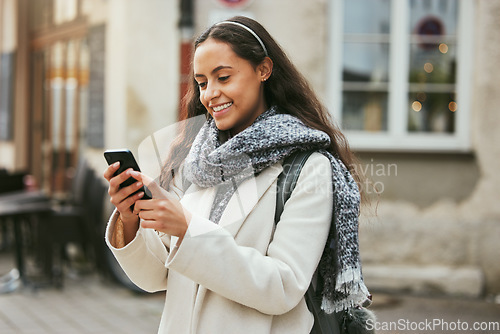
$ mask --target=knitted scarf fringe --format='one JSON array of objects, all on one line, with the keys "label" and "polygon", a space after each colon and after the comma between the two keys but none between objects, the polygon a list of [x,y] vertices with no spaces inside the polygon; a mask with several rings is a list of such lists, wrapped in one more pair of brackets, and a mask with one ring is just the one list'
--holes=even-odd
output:
[{"label": "knitted scarf fringe", "polygon": [[352,269],[345,270],[338,274],[336,285],[346,296],[347,297],[332,301],[323,296],[321,308],[325,313],[329,314],[337,312],[361,305],[366,302],[370,294],[362,279],[361,268],[354,268]]}]

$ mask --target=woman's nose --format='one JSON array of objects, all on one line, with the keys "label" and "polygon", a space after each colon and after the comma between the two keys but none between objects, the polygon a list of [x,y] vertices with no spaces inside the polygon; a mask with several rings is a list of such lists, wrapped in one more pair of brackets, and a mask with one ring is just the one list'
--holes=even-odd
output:
[{"label": "woman's nose", "polygon": [[207,100],[208,101],[213,99],[219,96],[220,95],[220,91],[216,84],[207,84],[207,87],[205,91],[205,97]]}]

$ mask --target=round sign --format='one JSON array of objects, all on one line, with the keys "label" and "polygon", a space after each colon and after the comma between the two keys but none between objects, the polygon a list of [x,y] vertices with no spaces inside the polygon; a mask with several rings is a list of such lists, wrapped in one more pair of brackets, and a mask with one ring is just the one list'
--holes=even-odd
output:
[{"label": "round sign", "polygon": [[247,6],[254,0],[216,0],[218,1],[216,2],[225,7],[233,9],[239,9]]},{"label": "round sign", "polygon": [[425,17],[418,22],[416,26],[415,33],[420,36],[422,41],[419,46],[424,49],[431,49],[435,47],[438,43],[429,42],[425,37],[430,37],[441,36],[445,34],[445,28],[443,23],[441,19],[437,17],[431,16],[427,16],[429,17]]}]

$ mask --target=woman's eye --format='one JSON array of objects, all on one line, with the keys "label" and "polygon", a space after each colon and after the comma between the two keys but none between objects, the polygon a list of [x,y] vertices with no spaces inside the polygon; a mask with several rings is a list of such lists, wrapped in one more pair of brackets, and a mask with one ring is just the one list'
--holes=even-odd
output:
[{"label": "woman's eye", "polygon": [[219,81],[222,81],[223,82],[228,80],[230,76],[222,76],[224,77],[219,77]]},{"label": "woman's eye", "polygon": [[199,82],[198,84],[199,88],[203,89],[204,88],[205,88],[207,83],[205,82]]}]

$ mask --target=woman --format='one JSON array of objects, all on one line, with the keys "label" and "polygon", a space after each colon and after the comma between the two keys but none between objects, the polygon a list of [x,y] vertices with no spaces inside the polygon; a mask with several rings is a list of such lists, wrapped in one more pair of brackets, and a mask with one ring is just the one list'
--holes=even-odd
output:
[{"label": "woman", "polygon": [[[158,333],[310,333],[314,320],[303,298],[318,265],[323,278],[323,308],[330,312],[361,304],[369,297],[361,277],[357,239],[357,220],[360,198],[353,167],[353,157],[341,132],[329,122],[326,110],[278,45],[260,24],[248,18],[236,17],[210,27],[195,42],[192,88],[186,99],[187,118],[206,114],[207,119],[201,128],[186,127],[172,150],[162,173],[162,189],[153,185],[144,175],[130,170],[113,177],[119,165],[111,165],[103,174],[109,182],[110,201],[117,207],[108,224],[106,240],[124,270],[135,283],[147,291],[166,290],[167,297]],[[297,184],[275,228],[276,184],[284,159],[295,151],[315,150],[304,165]],[[154,200],[141,200],[142,193],[130,196],[144,183],[152,187]],[[121,189],[119,185],[131,175],[139,181],[134,185]]]}]

